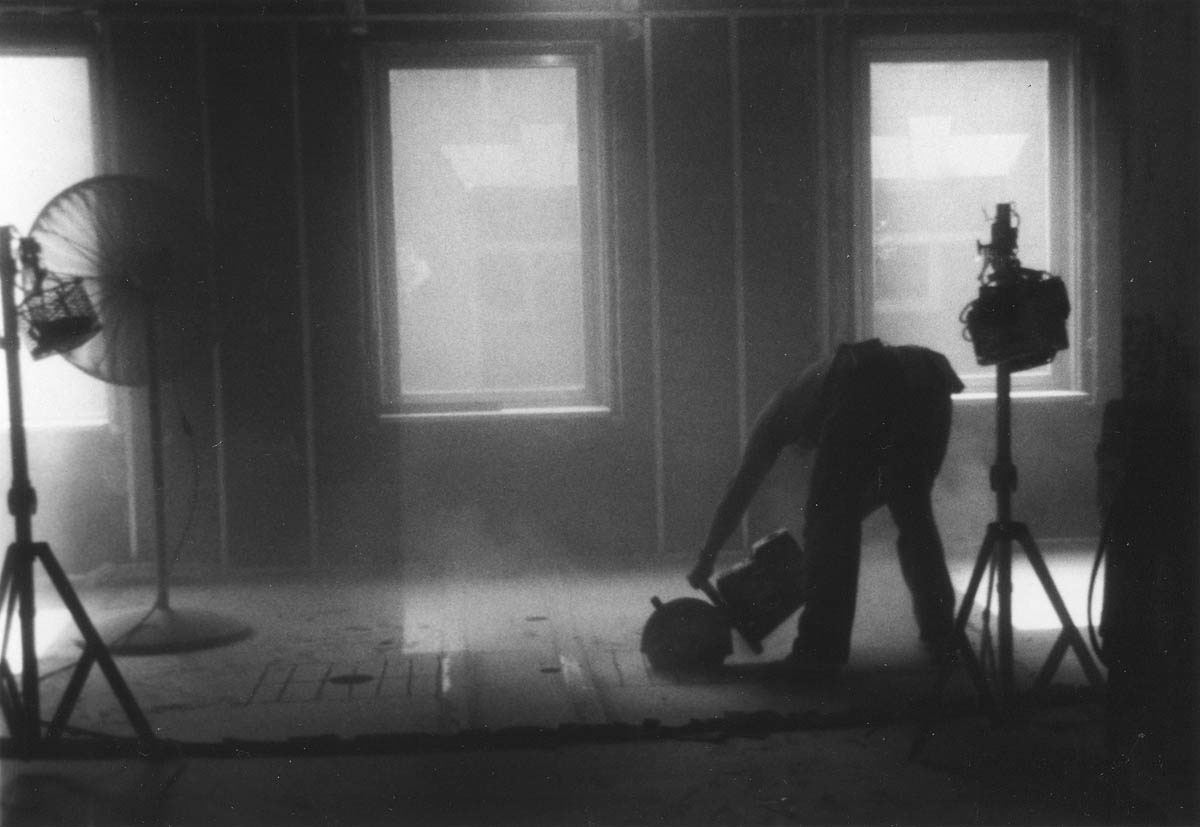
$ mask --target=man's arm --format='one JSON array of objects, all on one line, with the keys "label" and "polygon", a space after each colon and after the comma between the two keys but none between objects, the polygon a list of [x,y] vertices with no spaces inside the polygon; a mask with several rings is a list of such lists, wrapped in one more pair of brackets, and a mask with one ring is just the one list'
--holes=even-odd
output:
[{"label": "man's arm", "polygon": [[758,489],[787,441],[787,412],[783,405],[784,397],[782,393],[775,397],[756,422],[742,455],[738,470],[727,486],[716,509],[697,563],[687,577],[689,583],[695,588],[700,588],[712,575],[716,558],[723,544],[735,530]]}]

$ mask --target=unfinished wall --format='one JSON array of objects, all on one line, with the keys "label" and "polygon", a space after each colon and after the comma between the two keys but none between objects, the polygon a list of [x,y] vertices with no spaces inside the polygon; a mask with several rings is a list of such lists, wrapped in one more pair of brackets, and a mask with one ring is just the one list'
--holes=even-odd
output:
[{"label": "unfinished wall", "polygon": [[[409,557],[511,571],[546,555],[586,565],[696,551],[750,419],[775,386],[839,341],[857,337],[852,279],[849,50],[857,33],[899,27],[962,31],[1051,27],[1076,31],[1093,61],[1087,77],[1097,187],[1088,217],[1100,229],[1087,261],[1105,275],[1083,310],[1095,318],[1095,341],[1083,342],[1089,399],[1017,402],[1015,456],[1021,474],[1015,509],[1039,537],[1090,536],[1097,532],[1093,458],[1103,401],[1120,394],[1118,308],[1126,270],[1153,251],[1153,278],[1167,285],[1196,280],[1184,230],[1171,230],[1191,188],[1194,139],[1188,113],[1196,98],[1172,67],[1175,53],[1191,49],[1184,7],[1165,3],[1098,14],[973,12],[949,19],[939,10],[905,16],[850,10],[761,14],[598,7],[595,15],[506,14],[492,19],[368,17],[364,35],[341,16],[280,5],[280,14],[112,12],[100,15],[93,36],[101,49],[113,170],[158,177],[202,205],[211,218],[217,249],[214,274],[224,310],[213,360],[176,385],[186,415],[167,423],[172,490],[198,492],[181,561],[228,565],[390,563]],[[374,415],[371,390],[361,46],[373,40],[437,41],[474,40],[589,40],[602,44],[611,205],[617,408],[612,416],[492,418],[382,422]],[[937,505],[954,553],[973,554],[994,506],[986,475],[994,453],[991,404],[962,403]],[[789,457],[756,505],[749,534],[801,522]],[[127,549],[123,492],[116,492],[103,520],[109,548]],[[98,553],[64,537],[69,564],[88,569]],[[1123,118],[1127,100],[1136,99],[1149,118]],[[135,469],[145,467],[145,449],[131,437]],[[138,504],[147,500],[144,469],[135,474]],[[103,462],[120,478],[122,457],[111,453]],[[173,499],[172,524],[183,525],[185,507]],[[139,431],[135,396],[130,433]]]}]

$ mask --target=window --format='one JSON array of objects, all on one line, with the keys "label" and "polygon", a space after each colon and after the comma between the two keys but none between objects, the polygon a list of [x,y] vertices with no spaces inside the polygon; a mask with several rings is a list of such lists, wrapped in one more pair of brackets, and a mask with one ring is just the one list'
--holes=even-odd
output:
[{"label": "window", "polygon": [[1011,203],[1018,218],[1018,255],[1024,266],[1053,273],[1065,280],[1073,303],[1068,332],[1071,346],[1048,365],[1013,375],[1013,391],[1047,393],[1079,390],[1076,348],[1079,343],[1076,204],[1077,188],[1073,156],[1074,132],[1069,53],[1061,42],[1003,44],[992,40],[975,47],[870,42],[862,51],[859,65],[868,98],[860,133],[870,137],[860,156],[869,167],[869,191],[859,208],[862,328],[886,341],[922,344],[945,353],[967,385],[968,393],[994,390],[994,368],[976,365],[972,344],[964,339],[959,313],[978,293],[981,263],[975,241],[988,241],[996,203]]},{"label": "window", "polygon": [[[59,51],[0,50],[0,101],[4,101],[5,125],[0,132],[0,221],[26,233],[43,206],[64,188],[96,173],[92,101],[91,60],[84,54]],[[109,419],[107,386],[57,357],[34,361],[24,348],[20,356],[25,419],[29,426],[80,425],[104,423]],[[0,359],[0,376],[6,371]],[[7,422],[7,403],[3,415]]]},{"label": "window", "polygon": [[383,414],[592,410],[609,406],[608,347],[601,218],[595,59],[588,51],[559,50],[551,54],[506,52],[426,59],[389,51],[374,56],[374,124],[377,194],[375,204],[379,381]]}]

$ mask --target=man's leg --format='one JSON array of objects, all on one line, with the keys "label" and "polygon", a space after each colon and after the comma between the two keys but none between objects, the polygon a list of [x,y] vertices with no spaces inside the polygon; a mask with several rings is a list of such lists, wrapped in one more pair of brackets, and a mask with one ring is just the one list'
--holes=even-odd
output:
[{"label": "man's leg", "polygon": [[861,495],[870,466],[864,451],[861,422],[856,428],[855,417],[834,415],[827,423],[819,441],[813,467],[803,536],[808,570],[808,598],[799,620],[797,637],[793,647],[793,656],[800,663],[842,665],[848,660],[855,609],[860,557],[861,525],[860,521]]},{"label": "man's leg", "polygon": [[955,597],[945,560],[944,551],[933,513],[929,488],[915,482],[911,487],[905,486],[888,501],[889,509],[899,529],[897,545],[902,573],[911,595],[921,640],[932,648],[943,647],[953,629]]},{"label": "man's leg", "polygon": [[897,545],[902,573],[911,594],[921,640],[932,647],[942,647],[953,628],[955,597],[945,560],[944,550],[932,508],[931,496],[933,485],[945,455],[950,430],[951,402],[948,397],[940,397],[911,407],[909,427],[905,429],[905,444],[899,445],[890,472],[888,506],[899,532]]}]

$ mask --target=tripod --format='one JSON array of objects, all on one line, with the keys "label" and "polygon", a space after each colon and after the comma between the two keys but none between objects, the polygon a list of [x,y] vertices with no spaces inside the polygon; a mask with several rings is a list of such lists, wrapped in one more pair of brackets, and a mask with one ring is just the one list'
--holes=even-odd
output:
[{"label": "tripod", "polygon": [[[18,313],[14,296],[17,268],[13,255],[14,233],[8,227],[0,229],[0,277],[9,402],[12,482],[7,501],[15,522],[15,541],[8,547],[0,574],[0,601],[4,614],[3,638],[0,642],[0,702],[15,757],[29,759],[52,757],[49,747],[61,737],[93,665],[98,664],[143,746],[156,741],[147,721],[48,543],[32,540],[32,516],[36,509],[36,493],[29,480],[19,356]],[[43,732],[38,656],[36,651],[34,575],[35,563],[41,564],[83,637],[83,650],[52,719]],[[21,649],[21,670],[19,681],[9,661],[8,652],[15,612]]]},{"label": "tripod", "polygon": [[[1017,697],[1014,673],[1012,615],[1012,550],[1015,543],[1020,547],[1036,574],[1059,619],[1062,629],[1035,681],[1033,691],[1040,692],[1048,686],[1069,647],[1074,650],[1089,681],[1094,686],[1102,686],[1104,680],[1080,632],[1072,620],[1045,562],[1027,526],[1012,519],[1012,492],[1016,489],[1017,473],[1011,454],[1011,367],[1000,363],[997,367],[996,457],[990,473],[991,489],[996,492],[997,519],[989,524],[966,591],[956,617],[953,634],[954,644],[972,679],[983,707],[998,721],[1011,717]],[[966,634],[966,628],[983,575],[990,569],[989,586],[994,580],[999,606],[997,625],[997,654],[995,666],[995,692]],[[940,670],[935,697],[941,698],[956,661],[951,656]],[[927,727],[918,736],[910,754],[916,755],[928,733]]]}]

